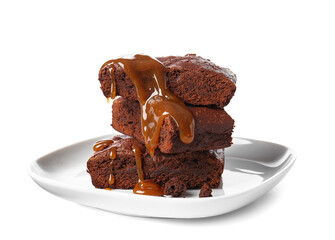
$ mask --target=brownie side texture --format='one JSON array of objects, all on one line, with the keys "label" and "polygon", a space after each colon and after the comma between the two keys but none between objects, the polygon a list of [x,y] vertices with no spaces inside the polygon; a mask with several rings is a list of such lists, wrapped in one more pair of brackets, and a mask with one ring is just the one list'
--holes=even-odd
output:
[{"label": "brownie side texture", "polygon": [[[220,184],[224,163],[224,155],[223,150],[214,151],[189,152],[177,154],[164,154],[156,150],[153,158],[147,153],[144,145],[133,138],[124,136],[118,136],[114,143],[106,148],[95,153],[87,162],[87,170],[91,177],[93,185],[97,188],[126,189],[133,189],[138,179],[135,160],[132,148],[133,145],[139,147],[143,153],[142,156],[142,163],[144,179],[150,179],[163,187],[168,183],[168,186],[165,192],[176,196],[185,191],[185,186],[189,189],[201,188],[205,182],[212,188],[217,188]],[[115,160],[110,160],[110,151],[113,146],[117,146],[117,152]],[[112,185],[108,182],[112,171],[115,180]],[[174,183],[179,189],[170,189]]]},{"label": "brownie side texture", "polygon": [[[167,69],[166,75],[168,88],[179,98],[187,104],[204,106],[213,105],[211,106],[222,107],[228,105],[236,90],[236,75],[228,69],[216,65],[209,60],[193,54],[189,54],[184,56],[178,56],[158,57],[157,59],[163,63]],[[116,83],[116,95],[124,97],[133,100],[137,100],[137,96],[135,88],[129,77],[125,74],[120,66],[116,65],[114,74]],[[111,81],[112,77],[109,70],[111,66],[107,66],[99,71],[99,79],[102,91],[105,97],[110,97],[111,87]]]},{"label": "brownie side texture", "polygon": [[204,183],[202,187],[201,188],[199,195],[200,198],[205,197],[212,197],[212,190],[208,184]]},{"label": "brownie side texture", "polygon": [[[200,151],[223,148],[229,147],[232,142],[232,137],[231,137],[234,125],[234,120],[226,113],[224,109],[215,109],[204,107],[196,107],[189,107],[195,119],[195,136],[193,141],[189,144],[185,144],[180,140],[178,127],[174,119],[169,116],[165,118],[161,129],[158,148],[162,153],[179,153],[187,151]],[[112,120],[112,125],[114,129],[124,134],[131,136],[144,143],[141,127],[141,110],[138,102],[119,97],[113,101]]]}]

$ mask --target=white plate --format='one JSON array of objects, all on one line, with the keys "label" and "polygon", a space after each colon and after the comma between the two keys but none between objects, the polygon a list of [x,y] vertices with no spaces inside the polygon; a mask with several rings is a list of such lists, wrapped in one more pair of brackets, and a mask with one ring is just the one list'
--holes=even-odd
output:
[{"label": "white plate", "polygon": [[203,198],[198,198],[199,190],[188,190],[184,198],[158,197],[132,194],[132,190],[107,190],[94,188],[89,175],[86,171],[86,162],[93,153],[92,147],[95,142],[109,136],[103,136],[71,145],[51,153],[33,162],[30,167],[29,172],[31,176],[37,184],[49,192],[61,197],[84,205],[122,214],[138,216],[169,218],[197,218],[208,217],[223,214],[235,210],[252,202],[274,187],[286,174],[294,163],[295,155],[292,150],[284,146],[272,143],[235,137],[233,146],[225,150],[226,160],[222,187],[213,190],[213,197]]}]

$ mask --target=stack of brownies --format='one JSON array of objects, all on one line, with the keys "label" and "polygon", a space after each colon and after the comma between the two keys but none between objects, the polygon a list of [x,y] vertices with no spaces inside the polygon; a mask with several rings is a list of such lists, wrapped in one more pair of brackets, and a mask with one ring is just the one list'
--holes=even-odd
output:
[{"label": "stack of brownies", "polygon": [[[147,190],[147,195],[170,195],[174,197],[180,196],[188,189],[201,189],[199,197],[211,196],[211,188],[219,188],[224,165],[224,149],[232,144],[232,133],[234,126],[234,121],[223,108],[229,103],[236,90],[236,76],[229,69],[220,67],[209,61],[192,53],[182,57],[178,56],[160,57],[152,60],[163,66],[165,86],[179,104],[185,105],[188,112],[178,114],[180,118],[189,113],[193,116],[194,124],[190,141],[183,140],[180,135],[181,125],[173,114],[164,113],[158,132],[155,148],[148,148],[148,137],[144,133],[145,129],[151,125],[143,125],[149,111],[158,111],[154,108],[148,110],[148,103],[154,94],[159,94],[160,91],[156,84],[156,91],[151,91],[145,102],[140,97],[140,88],[147,84],[134,79],[140,75],[130,71],[138,66],[126,63],[121,60],[110,61],[103,65],[99,73],[99,79],[104,96],[109,99],[114,98],[112,109],[112,125],[114,129],[123,134],[99,141],[94,146],[94,155],[88,160],[87,165],[88,172],[91,176],[93,185],[97,188],[112,189],[133,189],[135,193],[146,194],[146,191],[135,191],[138,183],[142,181],[150,180],[153,185],[148,188],[161,188],[158,194],[151,194]],[[142,64],[141,56],[145,59],[150,57],[143,55],[134,55],[140,60],[135,64]],[[170,101],[171,97],[162,94],[157,99],[164,97]],[[156,79],[157,71],[152,78]],[[147,106],[148,113],[144,112]],[[141,80],[145,81],[145,77]]]}]

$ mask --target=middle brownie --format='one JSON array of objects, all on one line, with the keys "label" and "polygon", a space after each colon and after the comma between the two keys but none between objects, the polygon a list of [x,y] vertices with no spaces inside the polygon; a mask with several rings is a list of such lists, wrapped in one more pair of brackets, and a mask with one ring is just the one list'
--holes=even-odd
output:
[{"label": "middle brownie", "polygon": [[[189,151],[202,151],[229,147],[232,143],[232,137],[231,137],[234,125],[234,120],[226,113],[224,109],[215,109],[204,107],[189,106],[195,120],[195,131],[194,140],[189,144],[185,144],[180,140],[178,128],[177,124],[171,116],[165,118],[161,129],[158,147],[161,152],[166,153],[179,153]],[[139,103],[136,101],[132,101],[121,97],[114,100],[112,114],[112,125],[114,129],[124,134],[131,136],[144,143],[141,127],[141,112]]]}]

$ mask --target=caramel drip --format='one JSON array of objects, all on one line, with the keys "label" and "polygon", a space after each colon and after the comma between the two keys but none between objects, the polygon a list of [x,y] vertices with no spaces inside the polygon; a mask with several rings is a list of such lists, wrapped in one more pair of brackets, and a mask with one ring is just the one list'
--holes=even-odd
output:
[{"label": "caramel drip", "polygon": [[108,183],[109,181],[109,185],[113,185],[115,181],[114,175],[112,169],[111,170],[110,176],[109,179]]},{"label": "caramel drip", "polygon": [[132,149],[135,157],[137,173],[138,174],[138,178],[141,182],[142,181],[144,180],[144,176],[142,168],[142,161],[141,156],[142,152],[141,151],[138,147],[134,146],[132,146]]},{"label": "caramel drip", "polygon": [[113,100],[116,96],[116,87],[115,72],[115,68],[111,68],[110,72],[111,80],[111,95],[110,95]]},{"label": "caramel drip", "polygon": [[116,156],[117,152],[117,147],[113,146],[115,147],[111,147],[110,158],[112,160],[114,160],[115,159],[117,155]]},{"label": "caramel drip", "polygon": [[110,164],[110,172],[109,183],[110,185],[114,184],[115,181],[114,174],[112,166],[113,160],[116,158],[117,154],[116,156],[117,152],[117,148],[115,147],[111,147],[110,156],[111,161]]},{"label": "caramel drip", "polygon": [[161,126],[165,117],[170,116],[174,118],[178,126],[181,141],[188,144],[192,142],[194,138],[194,130],[195,122],[192,114],[182,101],[177,97],[168,89],[165,74],[166,76],[166,69],[162,63],[155,59],[145,55],[141,55],[137,54],[129,58],[120,58],[111,60],[104,63],[100,70],[108,66],[112,78],[111,93],[111,98],[114,98],[116,93],[115,78],[115,64],[119,65],[131,80],[135,87],[137,92],[138,100],[141,106],[141,119],[142,133],[144,137],[146,147],[151,156],[154,156],[154,151],[158,145]]},{"label": "caramel drip", "polygon": [[117,147],[110,145],[114,144],[114,141],[110,139],[105,139],[107,140],[101,140],[96,142],[93,147],[93,150],[96,152],[103,150],[110,147],[110,160],[111,158],[110,167],[110,172],[109,183],[110,185],[114,184],[115,180],[112,167],[113,160],[116,158],[117,154]]},{"label": "caramel drip", "polygon": [[138,175],[138,181],[135,186],[133,190],[133,193],[138,194],[156,196],[163,196],[164,194],[164,189],[159,185],[155,183],[151,180],[150,179],[144,180],[144,176],[142,166],[141,151],[138,147],[134,146],[132,146],[136,162],[136,166]]},{"label": "caramel drip", "polygon": [[107,72],[108,70],[109,75],[111,78],[111,88],[110,97],[107,98],[107,101],[109,104],[110,100],[110,99],[114,99],[116,96],[116,89],[115,72],[115,68],[113,60],[111,60],[105,63],[104,63],[100,69],[100,72],[105,66],[110,65],[110,68],[106,68]]},{"label": "caramel drip", "polygon": [[110,139],[106,139],[108,140],[101,140],[96,142],[93,147],[94,152],[97,152],[102,150],[106,148],[114,143],[114,141]]}]

